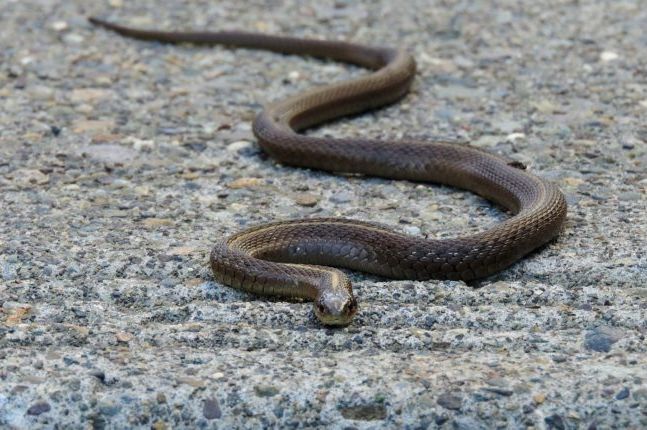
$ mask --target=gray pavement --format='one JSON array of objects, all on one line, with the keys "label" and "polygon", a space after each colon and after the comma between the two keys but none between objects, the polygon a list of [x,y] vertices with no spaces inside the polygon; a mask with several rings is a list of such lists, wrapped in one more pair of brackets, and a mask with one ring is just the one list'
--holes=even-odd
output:
[{"label": "gray pavement", "polygon": [[[291,427],[447,429],[514,428],[647,428],[647,258],[645,252],[647,178],[647,6],[642,1],[316,1],[161,1],[3,0],[0,9],[0,428],[232,428]],[[475,232],[506,217],[499,209],[472,194],[438,186],[331,174],[280,166],[258,150],[249,126],[262,104],[310,87],[366,73],[360,69],[329,62],[248,50],[162,45],[129,40],[86,24],[89,13],[139,26],[173,29],[240,29],[408,47],[418,60],[419,72],[410,95],[397,105],[312,131],[317,135],[447,138],[463,140],[525,162],[533,172],[558,183],[567,196],[570,210],[564,233],[555,241],[497,276],[468,285],[454,281],[396,282],[352,273],[361,309],[353,325],[337,331],[319,327],[308,303],[269,301],[214,283],[206,262],[212,241],[256,223],[307,216],[341,216],[380,221],[410,234],[446,237]]]}]

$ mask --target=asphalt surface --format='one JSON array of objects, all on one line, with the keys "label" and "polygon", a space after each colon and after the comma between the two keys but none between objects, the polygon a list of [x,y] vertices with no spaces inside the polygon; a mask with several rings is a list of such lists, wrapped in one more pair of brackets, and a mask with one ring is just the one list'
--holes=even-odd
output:
[{"label": "asphalt surface", "polygon": [[[647,259],[645,255],[647,132],[647,9],[642,1],[431,2],[427,1],[219,1],[6,1],[0,2],[0,413],[0,428],[238,428],[242,427],[425,428],[647,428]],[[478,196],[445,187],[326,173],[277,165],[257,148],[249,124],[263,104],[311,87],[366,73],[361,69],[320,60],[243,49],[172,46],[129,40],[86,23],[88,14],[153,29],[238,29],[408,47],[417,59],[419,72],[410,95],[397,105],[313,130],[316,135],[459,139],[524,162],[535,173],[557,183],[568,197],[569,213],[564,232],[555,241],[497,276],[469,284],[451,281],[397,282],[352,273],[361,311],[352,325],[339,331],[319,327],[309,304],[262,299],[214,283],[206,261],[213,240],[262,222],[307,216],[340,216],[380,221],[406,233],[441,238],[476,232],[508,216]]]}]

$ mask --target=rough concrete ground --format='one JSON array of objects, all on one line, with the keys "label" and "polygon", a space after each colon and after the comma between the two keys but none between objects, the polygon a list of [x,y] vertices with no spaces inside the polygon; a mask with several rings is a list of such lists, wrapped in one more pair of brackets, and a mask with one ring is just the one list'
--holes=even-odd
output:
[{"label": "rough concrete ground", "polygon": [[[239,427],[431,428],[641,428],[647,426],[647,260],[645,256],[647,131],[647,9],[642,1],[316,1],[161,1],[3,0],[0,9],[0,427],[10,428]],[[397,105],[313,131],[323,136],[454,137],[522,161],[538,174],[558,183],[568,197],[570,213],[564,233],[553,243],[493,278],[469,285],[459,282],[393,282],[353,273],[361,309],[353,325],[342,330],[321,329],[313,318],[310,304],[263,300],[214,283],[207,266],[207,253],[214,239],[260,222],[315,215],[378,219],[408,233],[445,237],[477,231],[507,216],[475,195],[443,187],[329,174],[280,166],[258,151],[250,131],[250,121],[264,103],[318,84],[362,74],[362,70],[330,62],[245,50],[167,46],[128,40],[86,24],[89,13],[148,28],[233,28],[409,47],[419,62],[419,73],[410,96]]]}]

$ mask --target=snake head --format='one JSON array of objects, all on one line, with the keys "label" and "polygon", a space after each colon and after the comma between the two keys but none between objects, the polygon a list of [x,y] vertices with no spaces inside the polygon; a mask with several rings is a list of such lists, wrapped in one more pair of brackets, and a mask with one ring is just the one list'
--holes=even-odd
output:
[{"label": "snake head", "polygon": [[316,316],[323,325],[332,326],[346,326],[351,322],[358,309],[357,302],[351,291],[341,291],[327,291],[320,293],[314,303],[314,312]]}]

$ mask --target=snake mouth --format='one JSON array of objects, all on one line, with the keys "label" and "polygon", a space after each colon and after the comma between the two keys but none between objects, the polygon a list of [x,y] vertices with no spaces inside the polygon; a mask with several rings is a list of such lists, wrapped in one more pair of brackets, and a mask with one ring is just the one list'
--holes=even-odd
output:
[{"label": "snake mouth", "polygon": [[345,317],[332,317],[328,315],[315,314],[322,325],[332,327],[343,327],[347,326],[352,322],[353,316]]}]

